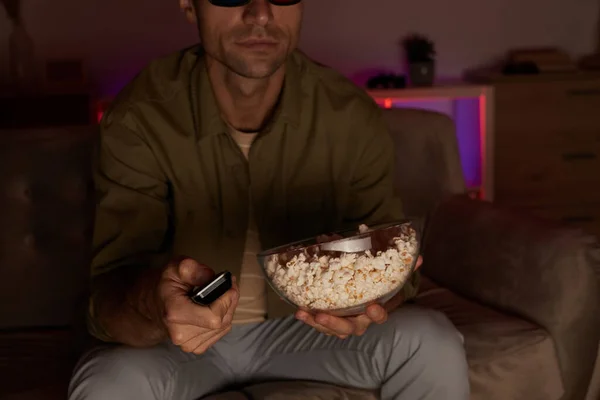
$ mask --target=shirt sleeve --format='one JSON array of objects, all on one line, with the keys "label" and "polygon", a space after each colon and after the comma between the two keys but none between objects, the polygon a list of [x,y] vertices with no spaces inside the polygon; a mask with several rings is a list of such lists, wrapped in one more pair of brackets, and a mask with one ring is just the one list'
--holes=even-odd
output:
[{"label": "shirt sleeve", "polygon": [[142,136],[123,124],[103,122],[93,165],[93,173],[96,192],[96,203],[95,224],[93,238],[93,256],[91,268],[92,288],[88,319],[88,328],[92,334],[102,340],[108,339],[96,320],[94,310],[94,281],[105,274],[120,268],[143,268],[162,265],[166,260],[165,241],[169,223],[168,184],[151,149]]},{"label": "shirt sleeve", "polygon": [[[356,123],[358,138],[356,142],[361,148],[355,153],[359,155],[351,183],[349,206],[345,215],[344,225],[354,227],[362,223],[370,225],[401,220],[404,216],[402,203],[395,189],[395,145],[383,116],[381,109],[375,104],[367,113],[363,114],[364,118]],[[412,276],[403,289],[406,300],[411,300],[417,295],[420,277],[418,272]]]}]

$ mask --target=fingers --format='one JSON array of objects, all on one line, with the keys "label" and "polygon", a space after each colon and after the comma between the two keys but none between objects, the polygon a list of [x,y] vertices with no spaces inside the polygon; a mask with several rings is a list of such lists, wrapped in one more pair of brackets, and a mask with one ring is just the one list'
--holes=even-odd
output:
[{"label": "fingers", "polygon": [[415,268],[415,271],[419,269],[422,266],[423,262],[423,257],[420,255],[419,254]]},{"label": "fingers", "polygon": [[[317,314],[313,320],[316,325],[323,328],[341,338],[345,338],[351,335],[356,336],[362,336],[367,330],[372,323],[382,324],[386,322],[388,317],[387,311],[381,306],[377,304],[375,304],[368,307],[365,314],[359,315],[354,317],[342,318],[324,314]],[[310,325],[311,319],[307,318]]]},{"label": "fingers", "polygon": [[234,314],[238,304],[240,295],[238,286],[237,285],[237,281],[235,275],[232,279],[232,284],[233,282],[232,288],[235,292],[232,296],[232,302],[229,306],[228,310],[224,318],[223,319],[223,323],[226,324],[230,324],[232,323]]},{"label": "fingers", "polygon": [[354,317],[349,318],[355,327],[354,335],[356,336],[360,336],[364,335],[364,334],[373,321],[370,317],[364,314]]},{"label": "fingers", "polygon": [[208,267],[190,258],[178,257],[168,264],[161,277],[160,292],[161,297],[165,297],[172,296],[179,293],[186,293],[194,287],[198,286],[202,286],[209,282],[215,275],[214,271]]},{"label": "fingers", "polygon": [[193,303],[186,293],[177,293],[169,296],[164,299],[164,306],[165,312],[163,318],[166,325],[169,326],[174,324],[191,325],[208,329],[220,329],[225,325],[232,322],[225,317],[230,313],[232,314],[236,307],[239,296],[237,289],[232,288],[209,306],[210,307],[199,306]]},{"label": "fingers", "polygon": [[[232,288],[215,301],[208,307],[199,306],[192,302],[189,296],[189,291],[191,286],[177,283],[176,281],[166,278],[161,286],[162,296],[165,306],[165,313],[164,318],[166,323],[195,325],[212,329],[220,329],[224,323],[226,324],[231,322],[239,297],[239,292],[235,277],[232,277]],[[191,259],[186,259],[178,264],[178,270],[181,274],[181,279],[186,279],[190,282],[195,281],[196,283],[208,276],[214,275],[214,272],[209,268],[202,265]]]},{"label": "fingers", "polygon": [[189,325],[179,325],[174,327],[170,332],[172,342],[179,347],[185,352],[198,354],[202,354],[224,336],[231,331],[231,324],[218,330],[208,330]]},{"label": "fingers", "polygon": [[189,258],[187,258],[180,261],[177,271],[179,280],[184,284],[192,287],[206,285],[215,275],[214,271],[210,268],[201,264],[194,260]]},{"label": "fingers", "polygon": [[379,305],[374,305],[367,309],[367,314],[363,314],[358,316],[345,318],[337,317],[325,314],[318,314],[314,316],[302,310],[296,312],[296,318],[311,326],[320,332],[329,335],[334,335],[341,339],[344,339],[350,336],[362,336],[373,322],[380,324],[385,322],[388,316],[386,310]]},{"label": "fingers", "polygon": [[197,354],[199,355],[205,352],[231,331],[232,327],[231,324],[225,328],[215,335],[210,339],[199,344],[191,353]]},{"label": "fingers", "polygon": [[221,318],[213,313],[208,307],[200,307],[191,302],[187,294],[177,294],[165,299],[165,313],[164,318],[165,324],[169,327],[173,325],[192,325],[198,327],[209,329],[217,329],[221,328]]},{"label": "fingers", "polygon": [[298,311],[296,314],[296,318],[311,326],[320,332],[330,335],[334,335],[341,339],[345,339],[351,335],[358,336],[363,335],[372,321],[367,316],[363,316],[348,318],[337,317],[325,314],[318,314],[314,316],[303,311]]},{"label": "fingers", "polygon": [[320,313],[322,314],[318,314],[314,317],[314,321],[321,326],[333,332],[340,337],[344,336],[346,337],[350,335],[354,334],[355,326],[349,319],[336,317],[329,315]]},{"label": "fingers", "polygon": [[308,325],[312,327],[319,332],[324,334],[328,336],[336,336],[341,339],[347,338],[347,335],[341,335],[317,323],[312,315],[302,311],[298,311],[295,317]]},{"label": "fingers", "polygon": [[[173,343],[179,346],[183,351],[197,354],[201,354],[206,351],[231,330],[232,325],[233,315],[239,299],[239,291],[234,277],[232,288],[209,307],[202,307],[192,304],[185,304],[185,309],[192,310],[189,312],[181,311],[181,315],[173,319],[178,322],[168,323],[169,329],[169,334]],[[186,322],[182,323],[181,321],[197,321],[191,324]]]},{"label": "fingers", "polygon": [[366,316],[373,322],[377,324],[381,324],[387,321],[388,316],[387,312],[381,305],[377,304],[373,304],[368,306],[366,310]]},{"label": "fingers", "polygon": [[215,274],[212,269],[189,258],[179,258],[170,263],[164,271],[159,288],[159,294],[164,306],[163,321],[172,342],[177,345],[184,351],[199,354],[203,353],[207,350],[230,331],[234,312],[237,306],[239,298],[239,292],[235,277],[233,277],[232,288],[207,307],[195,305],[189,297],[189,291],[196,286],[203,286],[213,278]]},{"label": "fingers", "polygon": [[234,276],[232,279],[232,288],[209,306],[211,311],[220,318],[223,324],[229,324],[233,319],[233,315],[237,306],[239,299],[239,290],[237,286],[236,279]]},{"label": "fingers", "polygon": [[[176,316],[167,322],[170,337],[173,343],[179,346],[183,351],[198,354],[202,354],[230,331],[232,326],[233,313],[237,305],[239,294],[236,285],[211,305],[211,307],[200,307],[193,304],[186,304],[184,308],[180,308],[182,314],[173,314]],[[181,321],[191,321],[192,323]]]},{"label": "fingers", "polygon": [[173,344],[181,347],[184,351],[191,352],[197,347],[199,342],[205,341],[210,339],[219,332],[216,330],[212,330],[191,325],[178,324],[169,326],[169,335]]}]

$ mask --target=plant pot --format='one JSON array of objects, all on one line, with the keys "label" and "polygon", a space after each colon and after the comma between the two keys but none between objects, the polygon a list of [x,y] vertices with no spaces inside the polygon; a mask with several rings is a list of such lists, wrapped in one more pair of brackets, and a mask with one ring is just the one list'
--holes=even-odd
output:
[{"label": "plant pot", "polygon": [[434,82],[435,72],[435,64],[432,60],[431,62],[427,62],[411,63],[408,64],[409,74],[409,79],[411,86],[432,86]]}]

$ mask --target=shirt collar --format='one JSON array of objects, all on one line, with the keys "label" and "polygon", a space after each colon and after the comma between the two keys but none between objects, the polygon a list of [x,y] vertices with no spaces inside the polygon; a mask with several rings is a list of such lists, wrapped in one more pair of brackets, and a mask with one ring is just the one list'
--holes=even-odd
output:
[{"label": "shirt collar", "polygon": [[[191,103],[195,126],[201,138],[227,132],[227,127],[221,116],[206,68],[203,49],[199,47],[195,50],[196,60],[191,71],[190,84]],[[267,123],[265,130],[268,131],[277,122],[286,122],[294,126],[298,126],[301,112],[301,71],[296,58],[293,53],[286,62],[286,71],[282,94],[281,98],[277,105],[270,122]]]}]

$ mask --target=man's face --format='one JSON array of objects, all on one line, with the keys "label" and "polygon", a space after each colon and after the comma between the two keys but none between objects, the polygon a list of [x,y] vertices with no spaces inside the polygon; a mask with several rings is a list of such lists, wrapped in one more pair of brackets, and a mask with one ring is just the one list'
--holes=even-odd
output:
[{"label": "man's face", "polygon": [[221,7],[213,5],[207,0],[195,0],[195,11],[202,45],[206,53],[232,71],[244,77],[258,79],[269,77],[284,63],[288,55],[296,48],[299,38],[303,9],[302,3],[285,6],[276,6],[265,0],[252,0],[246,5],[235,7]]}]

